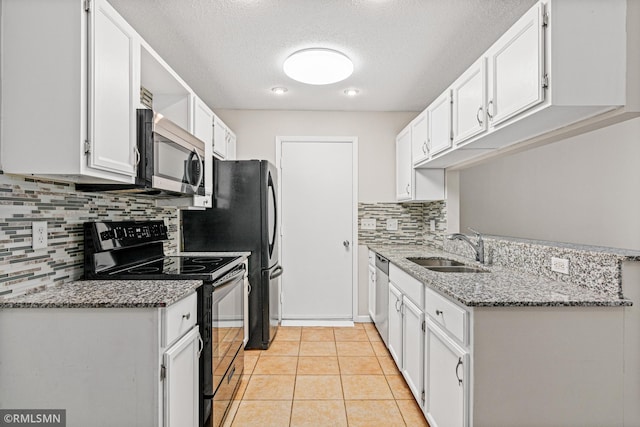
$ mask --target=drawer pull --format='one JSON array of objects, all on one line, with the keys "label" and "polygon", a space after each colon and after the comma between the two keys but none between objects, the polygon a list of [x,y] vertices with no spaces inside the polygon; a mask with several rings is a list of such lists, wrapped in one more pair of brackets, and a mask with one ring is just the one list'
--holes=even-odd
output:
[{"label": "drawer pull", "polygon": [[459,359],[455,369],[456,376],[458,380],[458,385],[461,386],[464,380],[460,379],[458,372],[459,367],[462,366],[463,362],[461,357],[459,357]]},{"label": "drawer pull", "polygon": [[443,315],[443,311],[441,310],[437,310],[436,311],[435,310],[436,316],[441,315]]},{"label": "drawer pull", "polygon": [[189,320],[191,315],[190,316],[190,312],[186,314],[184,314],[183,313],[182,318],[188,320]]}]

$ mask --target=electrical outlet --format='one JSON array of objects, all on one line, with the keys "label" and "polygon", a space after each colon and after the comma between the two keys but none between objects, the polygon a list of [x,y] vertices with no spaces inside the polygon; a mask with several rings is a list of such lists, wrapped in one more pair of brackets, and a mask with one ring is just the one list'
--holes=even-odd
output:
[{"label": "electrical outlet", "polygon": [[375,230],[377,226],[377,222],[375,218],[363,218],[361,221],[361,229],[366,230]]},{"label": "electrical outlet", "polygon": [[386,224],[386,230],[389,231],[396,231],[398,228],[398,220],[396,219],[387,219]]},{"label": "electrical outlet", "polygon": [[436,220],[432,219],[431,219],[429,223],[430,223],[430,232],[435,232],[436,230]]},{"label": "electrical outlet", "polygon": [[47,248],[47,221],[33,221],[32,224],[32,248],[36,249]]},{"label": "electrical outlet", "polygon": [[552,271],[564,274],[569,274],[569,260],[564,258],[551,257],[551,269]]}]

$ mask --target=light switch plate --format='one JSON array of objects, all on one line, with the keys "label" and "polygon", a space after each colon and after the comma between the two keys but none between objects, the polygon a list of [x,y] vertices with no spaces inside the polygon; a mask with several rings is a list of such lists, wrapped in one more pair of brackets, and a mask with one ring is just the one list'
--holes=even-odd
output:
[{"label": "light switch plate", "polygon": [[36,249],[47,248],[47,221],[33,221],[32,224],[32,248]]},{"label": "light switch plate", "polygon": [[396,231],[398,228],[398,220],[396,219],[387,219],[386,224],[386,230],[391,231]]},{"label": "light switch plate", "polygon": [[366,230],[375,230],[377,226],[377,220],[374,218],[363,218],[361,221],[361,229]]},{"label": "light switch plate", "polygon": [[564,258],[551,257],[551,269],[552,271],[564,274],[569,274],[569,260]]}]

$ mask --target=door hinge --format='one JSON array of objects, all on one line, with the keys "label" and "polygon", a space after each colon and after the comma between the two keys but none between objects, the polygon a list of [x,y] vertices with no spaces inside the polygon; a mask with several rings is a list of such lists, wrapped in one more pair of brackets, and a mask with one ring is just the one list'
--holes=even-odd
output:
[{"label": "door hinge", "polygon": [[91,0],[84,0],[84,9],[86,12],[90,12],[91,10]]},{"label": "door hinge", "polygon": [[426,332],[426,321],[423,320],[421,326],[422,331],[425,332]]},{"label": "door hinge", "polygon": [[160,372],[160,381],[163,381],[166,377],[166,367],[163,365],[161,365]]},{"label": "door hinge", "polygon": [[85,140],[84,145],[84,151],[85,155],[87,155],[91,153],[91,145],[89,141],[87,140]]},{"label": "door hinge", "polygon": [[549,80],[548,73],[545,73],[542,80],[542,88],[544,89],[548,89],[549,85]]},{"label": "door hinge", "polygon": [[544,28],[548,27],[549,23],[549,14],[548,12],[544,12],[542,16],[542,27]]},{"label": "door hinge", "polygon": [[421,400],[424,406],[425,400],[425,392],[423,389],[421,392]]}]

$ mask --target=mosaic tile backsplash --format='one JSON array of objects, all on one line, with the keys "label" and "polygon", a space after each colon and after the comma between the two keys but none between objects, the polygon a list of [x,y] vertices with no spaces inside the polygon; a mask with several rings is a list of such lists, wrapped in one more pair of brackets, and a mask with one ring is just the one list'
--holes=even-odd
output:
[{"label": "mosaic tile backsplash", "polygon": [[[446,203],[442,201],[423,203],[359,203],[358,216],[358,221],[360,225],[363,219],[376,219],[376,230],[367,230],[359,226],[359,244],[363,245],[372,244],[427,244],[437,247],[442,247],[443,236],[446,231]],[[398,219],[398,229],[394,231],[386,230],[387,219]],[[430,220],[435,220],[436,232],[430,232]]]},{"label": "mosaic tile backsplash", "polygon": [[[21,294],[40,289],[50,284],[71,281],[81,278],[83,271],[83,222],[95,220],[127,220],[162,219],[168,227],[170,240],[165,245],[165,253],[177,252],[179,219],[176,208],[156,208],[154,200],[130,195],[111,195],[99,193],[76,192],[73,184],[45,181],[22,177],[0,174],[0,298]],[[44,249],[32,250],[32,221],[46,221],[48,229],[48,246]]]}]

